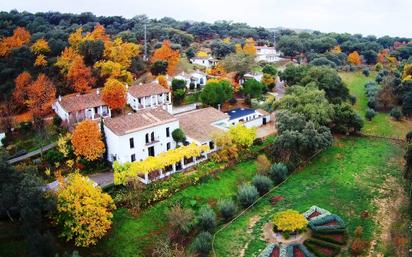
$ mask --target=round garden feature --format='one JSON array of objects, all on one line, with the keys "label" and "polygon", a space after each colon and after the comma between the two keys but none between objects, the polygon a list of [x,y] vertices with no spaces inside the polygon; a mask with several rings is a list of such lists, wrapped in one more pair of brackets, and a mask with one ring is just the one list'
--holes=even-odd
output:
[{"label": "round garden feature", "polygon": [[346,225],[343,220],[337,215],[332,214],[328,211],[313,205],[309,210],[302,214],[293,210],[287,210],[276,213],[273,217],[273,222],[269,223],[264,226],[264,230],[265,238],[270,244],[260,253],[259,257],[313,257],[317,256],[326,257],[332,257],[337,255],[340,251],[342,246],[346,245],[347,239]]}]

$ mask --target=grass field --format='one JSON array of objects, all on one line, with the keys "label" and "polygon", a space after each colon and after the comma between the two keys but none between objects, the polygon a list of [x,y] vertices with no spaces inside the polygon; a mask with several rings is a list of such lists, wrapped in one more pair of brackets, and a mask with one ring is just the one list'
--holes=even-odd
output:
[{"label": "grass field", "polygon": [[[380,211],[375,200],[395,196],[390,187],[387,192],[380,189],[391,178],[391,187],[396,187],[400,184],[401,168],[399,161],[402,157],[402,147],[385,140],[373,140],[366,138],[349,138],[335,141],[335,145],[318,156],[304,169],[291,176],[286,182],[261,201],[248,212],[217,235],[215,244],[218,257],[239,256],[240,251],[245,251],[245,256],[254,256],[264,248],[266,244],[262,238],[262,226],[270,221],[273,214],[277,211],[290,208],[303,212],[313,205],[317,205],[341,216],[347,223],[349,232],[353,234],[354,229],[359,225],[363,226],[365,239],[379,238],[378,233],[379,229],[373,216]],[[275,196],[282,196],[286,198],[273,207],[270,203],[270,199]],[[387,251],[390,247],[384,246],[382,242],[376,242],[378,251]],[[406,230],[408,223],[402,222],[403,225],[396,228],[399,234],[402,229]],[[366,210],[370,213],[370,217],[365,219],[361,218],[361,213]],[[394,208],[392,212],[398,212]]]},{"label": "grass field", "polygon": [[[400,138],[404,138],[405,134],[412,129],[412,122],[403,120],[401,121],[396,121],[392,119],[388,113],[379,112],[374,118],[370,121],[365,120],[365,125],[363,129],[364,133],[373,135],[395,137]],[[345,83],[349,86],[350,94],[356,97],[357,101],[355,105],[355,108],[359,113],[363,119],[364,119],[367,108],[367,99],[365,95],[364,86],[368,81],[374,81],[376,73],[371,73],[370,77],[366,77],[360,72],[341,72],[340,75]]]},{"label": "grass field", "polygon": [[112,231],[95,248],[90,250],[95,254],[99,252],[103,256],[108,256],[104,253],[109,253],[113,256],[144,256],[145,249],[152,249],[158,238],[166,232],[166,213],[169,207],[177,203],[183,204],[183,206],[197,209],[201,206],[208,203],[212,205],[222,198],[231,197],[236,194],[238,185],[245,181],[250,181],[254,174],[256,173],[254,161],[248,161],[239,164],[223,172],[203,183],[190,187],[175,194],[170,198],[159,203],[145,210],[137,217],[131,216],[126,209],[119,209],[115,211],[114,215]]}]

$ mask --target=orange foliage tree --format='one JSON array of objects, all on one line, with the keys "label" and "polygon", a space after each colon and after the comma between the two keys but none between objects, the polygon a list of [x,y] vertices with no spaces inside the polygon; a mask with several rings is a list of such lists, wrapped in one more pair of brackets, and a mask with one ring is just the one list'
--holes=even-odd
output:
[{"label": "orange foliage tree", "polygon": [[71,140],[73,147],[74,153],[79,157],[84,157],[87,161],[92,161],[96,160],[102,156],[105,151],[105,147],[102,140],[102,136],[97,123],[89,120],[86,120],[79,123],[75,128],[73,132]]},{"label": "orange foliage tree", "polygon": [[225,76],[226,74],[226,72],[223,66],[219,63],[217,64],[209,70],[208,71],[208,75],[215,76]]},{"label": "orange foliage tree", "polygon": [[41,54],[37,56],[34,63],[34,66],[38,67],[41,66],[46,66],[48,62],[47,61],[46,56],[42,54]]},{"label": "orange foliage tree", "polygon": [[68,40],[71,47],[77,50],[79,49],[81,43],[88,40],[93,41],[101,40],[105,43],[109,42],[110,40],[109,36],[105,33],[105,30],[103,26],[99,24],[97,24],[92,32],[89,32],[84,35],[83,34],[83,30],[80,26],[76,31],[69,35],[69,39]]},{"label": "orange foliage tree", "polygon": [[106,82],[104,87],[102,91],[102,98],[105,103],[112,109],[122,109],[125,107],[126,103],[126,99],[127,93],[125,85],[121,82],[115,79],[109,78]]},{"label": "orange foliage tree", "polygon": [[20,27],[18,27],[13,31],[13,35],[9,37],[5,37],[0,40],[0,57],[8,56],[14,48],[18,48],[24,45],[29,43],[31,36],[29,32],[24,28]]},{"label": "orange foliage tree", "polygon": [[77,56],[73,61],[71,64],[67,74],[67,78],[71,83],[72,88],[77,92],[83,93],[87,92],[91,90],[92,86],[95,82],[95,78],[92,75],[92,73],[91,68],[87,67],[84,62],[82,57],[81,56]]},{"label": "orange foliage tree", "polygon": [[355,52],[350,53],[347,58],[347,61],[352,64],[357,65],[361,64],[362,62],[361,58],[358,52],[357,51],[353,51]]},{"label": "orange foliage tree", "polygon": [[52,81],[48,79],[46,75],[40,74],[34,82],[30,86],[28,92],[28,100],[26,101],[30,110],[34,115],[39,116],[43,116],[49,113],[51,109],[52,104],[55,99],[56,89]]},{"label": "orange foliage tree", "polygon": [[173,75],[174,72],[176,67],[179,62],[179,51],[175,50],[172,49],[170,41],[166,40],[165,40],[160,48],[156,49],[152,57],[152,63],[154,63],[158,61],[165,61],[168,63],[167,72],[169,75]]},{"label": "orange foliage tree", "polygon": [[157,78],[158,83],[163,87],[166,89],[170,89],[169,88],[168,82],[165,76],[161,75],[160,74]]},{"label": "orange foliage tree", "polygon": [[30,86],[32,82],[32,78],[30,74],[27,72],[22,72],[16,77],[15,82],[15,88],[13,92],[12,98],[15,105],[16,109],[21,109],[26,106],[28,99],[28,91]]}]

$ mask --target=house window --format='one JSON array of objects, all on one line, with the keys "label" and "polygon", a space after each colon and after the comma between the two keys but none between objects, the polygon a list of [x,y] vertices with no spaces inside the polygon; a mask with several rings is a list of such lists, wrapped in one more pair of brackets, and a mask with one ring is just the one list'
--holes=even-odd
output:
[{"label": "house window", "polygon": [[166,129],[166,137],[170,137],[170,129],[168,126]]},{"label": "house window", "polygon": [[146,144],[149,143],[149,136],[148,132],[145,136],[145,140]]},{"label": "house window", "polygon": [[155,156],[155,151],[154,146],[152,146],[148,148],[148,155],[151,156]]},{"label": "house window", "polygon": [[152,142],[155,141],[155,136],[153,131],[151,134],[151,140]]},{"label": "house window", "polygon": [[215,148],[214,143],[215,142],[211,141],[210,140],[209,145],[210,150],[213,150]]},{"label": "house window", "polygon": [[169,141],[166,146],[167,147],[167,151],[170,150],[171,146],[171,143]]},{"label": "house window", "polygon": [[131,162],[134,162],[136,159],[135,154],[132,154],[131,157]]},{"label": "house window", "polygon": [[130,149],[133,149],[134,147],[134,138],[129,138],[129,141]]}]

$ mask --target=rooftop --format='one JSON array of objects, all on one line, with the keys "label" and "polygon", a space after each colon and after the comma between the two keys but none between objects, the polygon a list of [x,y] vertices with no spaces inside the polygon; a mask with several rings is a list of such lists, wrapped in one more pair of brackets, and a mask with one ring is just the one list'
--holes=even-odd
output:
[{"label": "rooftop", "polygon": [[170,91],[159,84],[160,83],[154,82],[150,82],[152,83],[140,84],[136,84],[130,87],[129,86],[128,93],[131,95],[136,98],[147,97],[147,96],[158,95],[163,93],[167,93]]},{"label": "rooftop", "polygon": [[139,131],[144,129],[153,127],[169,123],[178,120],[166,111],[159,107],[160,108],[154,108],[144,109],[139,111],[135,113],[125,115],[114,118],[106,118],[104,121],[105,126],[114,132],[115,134],[120,136]]},{"label": "rooftop", "polygon": [[71,113],[69,112],[73,112],[95,107],[102,106],[106,105],[104,101],[102,100],[100,92],[100,89],[93,89],[95,90],[91,90],[89,93],[83,94],[72,94],[61,97],[57,100],[65,111]]},{"label": "rooftop", "polygon": [[207,108],[199,109],[176,115],[174,116],[180,121],[180,126],[186,135],[191,138],[201,143],[206,142],[210,140],[213,133],[223,131],[212,124],[230,117],[228,115],[212,107]]},{"label": "rooftop", "polygon": [[231,121],[232,120],[237,119],[251,114],[255,113],[255,111],[254,109],[246,108],[236,108],[226,113],[229,115]]}]

